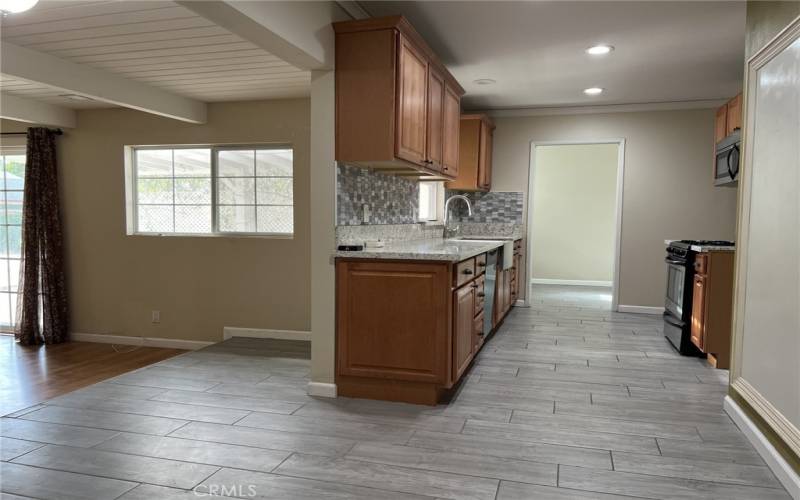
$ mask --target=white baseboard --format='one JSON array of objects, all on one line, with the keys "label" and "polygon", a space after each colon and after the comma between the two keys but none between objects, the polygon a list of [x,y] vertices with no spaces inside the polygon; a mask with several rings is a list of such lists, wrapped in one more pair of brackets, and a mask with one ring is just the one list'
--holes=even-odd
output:
[{"label": "white baseboard", "polygon": [[517,307],[525,307],[525,301],[523,300],[519,300],[519,299],[515,301],[514,306]]},{"label": "white baseboard", "polygon": [[726,412],[764,460],[779,481],[786,489],[791,497],[795,499],[800,499],[800,477],[763,434],[748,417],[741,408],[729,395],[724,398],[724,408]]},{"label": "white baseboard", "polygon": [[612,287],[613,283],[612,281],[602,281],[580,280],[549,279],[537,278],[531,279],[531,284],[554,285],[562,285],[585,286],[608,287]]},{"label": "white baseboard", "polygon": [[332,398],[337,398],[337,388],[336,384],[315,382],[309,382],[307,386],[307,391],[309,395],[314,396]]},{"label": "white baseboard", "polygon": [[629,305],[618,305],[617,312],[626,313],[647,314],[656,315],[660,315],[664,313],[664,307],[643,306]]},{"label": "white baseboard", "polygon": [[268,339],[295,340],[311,341],[311,331],[283,330],[261,329],[232,327],[223,327],[223,341],[235,337],[242,337]]},{"label": "white baseboard", "polygon": [[193,350],[197,350],[214,344],[214,342],[198,341],[163,338],[139,337],[117,335],[78,333],[71,333],[70,337],[72,341],[115,344],[178,349]]}]

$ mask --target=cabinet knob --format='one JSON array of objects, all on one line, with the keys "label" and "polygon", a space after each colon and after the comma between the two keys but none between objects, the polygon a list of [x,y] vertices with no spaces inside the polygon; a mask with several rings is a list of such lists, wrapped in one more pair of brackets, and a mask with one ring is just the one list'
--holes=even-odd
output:
[{"label": "cabinet knob", "polygon": [[483,292],[478,292],[477,296],[480,297],[485,297],[485,293]]},{"label": "cabinet knob", "polygon": [[486,263],[484,262],[478,262],[478,266],[481,267],[486,267]]},{"label": "cabinet knob", "polygon": [[470,269],[465,269],[461,272],[466,275],[472,275],[473,273],[474,272]]}]

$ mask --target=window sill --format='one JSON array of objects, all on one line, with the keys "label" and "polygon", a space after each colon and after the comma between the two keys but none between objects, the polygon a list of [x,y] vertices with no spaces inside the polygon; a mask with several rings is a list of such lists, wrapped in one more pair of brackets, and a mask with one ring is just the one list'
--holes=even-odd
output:
[{"label": "window sill", "polygon": [[189,238],[204,238],[217,239],[221,238],[236,239],[243,238],[248,239],[265,239],[290,240],[294,240],[294,234],[276,233],[220,233],[208,234],[186,233],[156,233],[137,232],[133,233],[127,233],[126,236],[140,237]]}]

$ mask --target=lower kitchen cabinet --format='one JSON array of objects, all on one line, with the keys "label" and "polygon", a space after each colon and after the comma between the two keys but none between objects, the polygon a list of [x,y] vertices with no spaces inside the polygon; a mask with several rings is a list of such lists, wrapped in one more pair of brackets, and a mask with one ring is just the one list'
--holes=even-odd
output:
[{"label": "lower kitchen cabinet", "polygon": [[691,341],[704,353],[711,364],[718,368],[729,368],[732,331],[732,304],[733,296],[734,252],[726,251],[712,251],[698,254],[695,259],[695,273],[693,282],[691,332]]},{"label": "lower kitchen cabinet", "polygon": [[453,347],[454,357],[453,369],[454,369],[453,379],[458,380],[468,367],[476,351],[474,314],[475,310],[475,289],[471,283],[463,286],[454,292],[454,316],[453,333],[454,343]]},{"label": "lower kitchen cabinet", "polygon": [[[485,331],[485,253],[459,262],[407,261],[343,258],[337,259],[336,383],[339,395],[344,396],[434,405],[465,375],[489,332]],[[513,269],[503,270],[499,268],[494,303],[502,305],[492,322],[496,328],[511,308],[512,288],[515,284]]]}]

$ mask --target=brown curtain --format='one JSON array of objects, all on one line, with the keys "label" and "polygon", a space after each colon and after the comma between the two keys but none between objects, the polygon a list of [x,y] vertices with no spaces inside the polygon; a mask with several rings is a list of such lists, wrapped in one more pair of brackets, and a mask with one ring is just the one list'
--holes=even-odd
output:
[{"label": "brown curtain", "polygon": [[[58,188],[55,141],[55,132],[45,128],[28,128],[22,227],[22,261],[17,309],[16,340],[25,345],[62,343],[68,339],[69,328],[63,251],[63,240]],[[40,292],[42,306],[40,311],[39,298]]]}]

